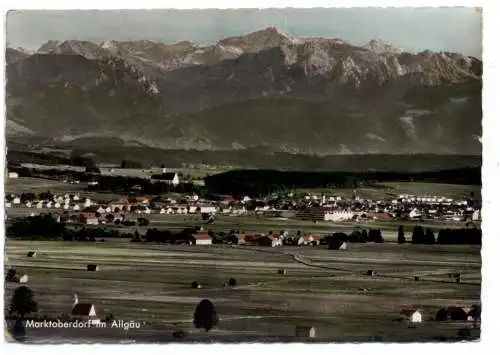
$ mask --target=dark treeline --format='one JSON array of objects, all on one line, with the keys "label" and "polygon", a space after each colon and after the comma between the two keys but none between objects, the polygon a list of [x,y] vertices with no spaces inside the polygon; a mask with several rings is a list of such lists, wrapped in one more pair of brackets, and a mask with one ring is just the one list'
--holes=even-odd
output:
[{"label": "dark treeline", "polygon": [[465,244],[482,245],[482,230],[478,228],[447,229],[441,229],[436,237],[434,231],[428,228],[426,229],[418,225],[414,227],[412,235],[412,244]]},{"label": "dark treeline", "polygon": [[98,191],[111,191],[127,193],[131,191],[141,191],[141,193],[149,194],[153,195],[171,192],[184,193],[197,193],[203,195],[202,189],[190,183],[181,183],[177,185],[172,185],[165,182],[153,182],[148,179],[141,178],[114,176],[97,176],[92,179],[99,184],[87,187],[89,190]]},{"label": "dark treeline", "polygon": [[362,231],[357,230],[353,232],[349,235],[345,233],[334,233],[325,237],[325,241],[330,245],[336,245],[340,246],[343,242],[356,243],[384,243],[384,239],[380,229],[371,229],[367,231],[363,229]]},{"label": "dark treeline", "polygon": [[[119,165],[124,161],[137,162],[144,166],[164,164],[171,168],[179,168],[187,164],[206,164],[214,166],[226,165],[265,169],[314,170],[325,171],[365,171],[369,170],[386,171],[433,171],[441,169],[452,169],[481,166],[481,156],[416,154],[412,155],[386,155],[382,154],[364,155],[331,155],[323,156],[287,153],[283,152],[269,153],[266,147],[250,149],[221,151],[177,150],[165,150],[147,147],[136,147],[96,146],[92,148],[93,158],[96,163],[107,163]],[[45,153],[35,153],[19,150],[8,151],[7,159],[13,163],[64,164],[71,164],[71,158],[52,155]],[[60,147],[74,150],[71,156],[84,156],[88,149],[74,149],[74,143],[67,147]]]},{"label": "dark treeline", "polygon": [[71,154],[68,156],[62,156],[59,154],[52,154],[36,152],[11,150],[7,151],[7,161],[13,164],[29,163],[33,164],[48,165],[70,165],[82,167],[95,166],[94,160],[91,157],[82,155],[75,154]]},{"label": "dark treeline", "polygon": [[[179,233],[173,233],[168,230],[160,230],[156,228],[149,228],[145,234],[141,236],[138,232],[132,233],[121,233],[117,230],[98,228],[87,228],[83,226],[79,230],[67,229],[64,223],[58,223],[57,218],[49,214],[37,215],[15,220],[6,230],[8,237],[27,239],[55,239],[83,241],[92,241],[105,238],[127,238],[135,242],[177,243],[185,242],[188,235],[196,232],[198,228],[187,228]],[[411,244],[473,244],[480,245],[482,236],[481,229],[475,228],[453,229],[440,229],[436,239],[434,231],[416,225],[413,230]],[[324,241],[328,244],[340,246],[343,242],[356,243],[385,243],[381,230],[377,229],[369,230],[356,230],[349,235],[344,233],[334,233],[325,237]],[[209,231],[214,243],[222,243],[229,240],[234,230],[227,233],[221,232],[216,234]],[[138,218],[138,225],[147,226],[149,221],[143,218]],[[397,241],[401,244],[405,241]]]},{"label": "dark treeline", "polygon": [[473,228],[468,229],[444,229],[440,230],[437,239],[437,244],[473,244],[482,245],[482,233],[481,229]]},{"label": "dark treeline", "polygon": [[196,193],[202,196],[206,195],[205,188],[193,185],[192,183],[181,183],[175,186],[164,182],[153,182],[146,178],[118,176],[108,176],[100,175],[99,168],[88,166],[84,172],[68,170],[52,169],[39,169],[20,167],[15,168],[11,170],[16,172],[22,177],[56,178],[60,179],[64,178],[82,181],[94,181],[98,184],[89,186],[88,189],[94,191],[106,191],[121,192],[125,194],[135,191],[151,195],[162,194],[170,192],[185,193]]},{"label": "dark treeline", "polygon": [[35,237],[48,238],[50,239],[62,236],[65,230],[65,226],[63,223],[59,223],[56,218],[49,214],[41,214],[43,215],[32,216],[14,221],[9,227],[8,225],[6,232],[7,236],[18,237],[18,238]]},{"label": "dark treeline", "polygon": [[211,192],[226,193],[236,192],[248,194],[267,194],[281,189],[298,188],[357,188],[361,186],[372,186],[382,181],[411,181],[441,183],[481,185],[481,168],[467,168],[456,170],[448,170],[433,172],[409,173],[387,172],[309,172],[266,170],[235,170],[207,177],[205,181],[207,187]]},{"label": "dark treeline", "polygon": [[127,160],[123,160],[120,165],[120,168],[125,169],[143,169],[143,164],[137,161]]}]

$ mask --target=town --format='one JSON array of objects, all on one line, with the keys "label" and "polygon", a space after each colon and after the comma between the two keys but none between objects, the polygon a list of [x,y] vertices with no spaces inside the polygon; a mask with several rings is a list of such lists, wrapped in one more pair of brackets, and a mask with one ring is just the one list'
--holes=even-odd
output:
[{"label": "town", "polygon": [[[11,165],[6,175],[7,286],[21,284],[39,285],[52,267],[63,267],[104,275],[132,282],[136,277],[129,272],[115,274],[116,262],[99,255],[98,249],[110,256],[126,251],[126,258],[134,258],[138,267],[150,270],[146,282],[160,271],[150,258],[157,253],[163,267],[184,265],[187,274],[174,283],[183,282],[188,289],[214,296],[221,290],[255,290],[263,279],[278,283],[312,277],[318,280],[352,275],[353,279],[341,287],[338,292],[353,292],[359,297],[377,294],[377,287],[392,279],[416,283],[412,287],[405,285],[405,291],[444,282],[448,289],[459,287],[469,294],[475,287],[476,264],[464,265],[461,258],[442,261],[443,269],[420,270],[418,261],[408,261],[404,274],[382,261],[367,262],[362,255],[381,248],[375,245],[386,245],[385,255],[397,255],[398,249],[417,244],[446,248],[462,244],[467,248],[481,243],[481,205],[477,190],[443,191],[400,194],[382,187],[377,195],[372,187],[310,190],[290,187],[265,194],[230,194],[210,192],[204,177],[186,178],[187,174],[162,167],[139,169],[115,167],[96,167],[92,170],[71,166]],[[400,307],[388,313],[414,327],[428,319],[441,319],[439,329],[446,323],[453,327],[437,331],[426,325],[424,334],[448,333],[453,328],[465,339],[477,330],[479,306],[475,301],[422,307],[420,303],[408,303],[408,297],[401,299]],[[73,310],[60,316],[45,314],[44,319],[69,322],[76,320],[90,325],[86,332],[98,329],[113,332],[113,327],[101,327],[138,311],[102,304],[91,289],[79,290],[75,284],[70,287],[95,303],[74,303]],[[309,326],[298,323],[290,339],[319,339],[332,328],[321,329],[312,318]],[[189,332],[173,319],[171,323],[172,341],[186,337]],[[161,329],[153,318],[141,316],[138,324],[155,329],[149,334],[156,334]],[[198,266],[214,263],[232,265],[233,270],[217,267],[217,277]],[[275,264],[275,276],[264,276],[264,268]],[[328,253],[341,252],[330,265]],[[52,285],[35,287],[51,293]],[[206,251],[202,259],[188,255]],[[189,297],[182,286],[176,293]],[[53,305],[56,315],[65,307]],[[79,245],[88,248],[89,243],[96,246],[81,252]],[[307,291],[296,285],[304,298]],[[266,258],[266,250],[277,250]],[[160,245],[168,245],[168,249],[157,250]],[[248,269],[244,263],[252,263],[255,267]],[[254,310],[242,319],[259,313]],[[31,327],[28,332],[42,332]],[[70,241],[83,244],[62,244]],[[324,287],[309,284],[308,288]],[[293,301],[282,299],[285,305]],[[428,184],[430,189],[439,185]],[[348,264],[351,259],[358,264]],[[363,245],[370,249],[359,249]]]}]

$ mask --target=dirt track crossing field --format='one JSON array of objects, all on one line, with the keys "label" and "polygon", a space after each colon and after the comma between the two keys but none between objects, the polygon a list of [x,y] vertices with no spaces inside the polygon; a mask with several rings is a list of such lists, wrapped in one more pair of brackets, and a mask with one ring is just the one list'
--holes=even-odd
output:
[{"label": "dirt track crossing field", "polygon": [[[136,244],[116,240],[97,243],[21,241],[5,240],[9,266],[29,275],[29,285],[35,292],[40,314],[55,317],[71,310],[73,293],[77,293],[81,302],[93,302],[101,319],[111,312],[116,319],[141,322],[141,329],[103,329],[69,330],[39,329],[29,331],[28,338],[34,341],[69,339],[88,339],[96,341],[174,341],[172,331],[180,327],[189,332],[187,341],[294,341],[294,326],[304,324],[316,327],[318,341],[367,341],[375,339],[386,341],[433,341],[436,336],[456,338],[457,330],[465,325],[451,322],[439,323],[430,320],[441,306],[469,306],[480,301],[480,275],[481,267],[480,248],[472,246],[430,246],[383,244],[350,244],[348,251],[334,251],[316,247],[306,248],[291,247],[269,248],[219,246],[183,246]],[[192,327],[191,319],[196,305],[203,297],[212,300],[221,318],[220,324],[211,333],[200,332]],[[423,309],[425,322],[415,330],[403,322],[395,322],[400,310],[407,307]],[[5,300],[8,304],[16,284],[6,283]],[[462,282],[458,284],[447,276],[452,272],[461,272]],[[101,269],[96,272],[86,272],[87,263],[97,263]],[[232,277],[238,281],[235,287],[223,287],[223,283]],[[190,283],[195,280],[202,284],[202,289],[190,289]],[[36,258],[25,257],[29,250],[38,250]],[[376,269],[376,276],[365,276],[368,269]],[[277,270],[287,269],[287,275],[279,275]],[[413,281],[418,274],[420,281]]]}]

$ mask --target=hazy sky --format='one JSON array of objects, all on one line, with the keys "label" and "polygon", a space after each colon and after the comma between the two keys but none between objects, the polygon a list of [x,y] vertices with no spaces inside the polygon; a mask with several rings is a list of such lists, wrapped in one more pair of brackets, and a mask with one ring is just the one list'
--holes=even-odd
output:
[{"label": "hazy sky", "polygon": [[73,39],[99,41],[108,39],[123,40],[147,39],[167,43],[183,40],[188,40],[200,44],[211,44],[224,37],[243,34],[270,26],[274,26],[287,33],[299,36],[317,36],[341,38],[353,44],[363,44],[372,39],[379,39],[400,48],[411,51],[419,51],[424,49],[450,51],[481,57],[481,14],[472,8],[359,8],[327,9],[213,10],[149,10],[105,11],[29,11],[9,12],[7,18],[7,43],[11,46],[20,46],[30,49],[37,49],[49,39],[60,40]]}]

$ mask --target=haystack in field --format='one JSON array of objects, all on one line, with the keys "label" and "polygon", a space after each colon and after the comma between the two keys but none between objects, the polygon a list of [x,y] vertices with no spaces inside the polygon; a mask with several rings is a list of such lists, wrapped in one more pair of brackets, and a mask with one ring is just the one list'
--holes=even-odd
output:
[{"label": "haystack in field", "polygon": [[87,271],[97,271],[99,270],[99,266],[95,264],[88,264],[87,267]]},{"label": "haystack in field", "polygon": [[279,269],[278,272],[279,275],[286,275],[286,269]]},{"label": "haystack in field", "polygon": [[237,285],[237,281],[233,278],[230,278],[228,282],[229,286],[232,286],[233,287]]},{"label": "haystack in field", "polygon": [[371,269],[367,271],[366,275],[369,276],[374,276],[376,275],[376,271]]},{"label": "haystack in field", "polygon": [[31,251],[27,253],[27,257],[36,257],[36,251]]},{"label": "haystack in field", "polygon": [[200,289],[201,287],[201,283],[200,285],[197,281],[193,281],[191,284],[191,288],[194,289]]},{"label": "haystack in field", "polygon": [[314,327],[308,326],[296,326],[295,335],[298,338],[315,338],[316,333],[316,329]]}]

